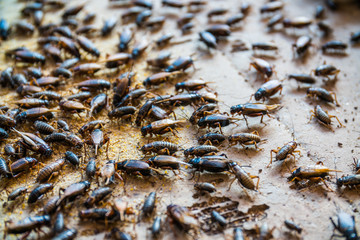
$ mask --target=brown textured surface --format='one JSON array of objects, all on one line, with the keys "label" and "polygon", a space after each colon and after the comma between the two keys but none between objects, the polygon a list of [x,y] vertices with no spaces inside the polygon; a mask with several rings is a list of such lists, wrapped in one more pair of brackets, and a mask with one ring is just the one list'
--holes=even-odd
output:
[{"label": "brown textured surface", "polygon": [[[259,193],[250,193],[254,201],[248,199],[237,183],[233,185],[231,191],[226,190],[233,176],[221,174],[202,174],[200,181],[217,182],[218,191],[212,197],[226,197],[239,203],[239,210],[246,213],[251,206],[265,204],[271,207],[266,211],[267,217],[258,222],[250,221],[244,225],[244,229],[250,229],[256,224],[268,223],[269,227],[275,227],[274,236],[278,239],[290,239],[283,224],[284,219],[292,219],[303,227],[302,239],[329,239],[333,230],[329,217],[336,214],[335,202],[345,211],[355,216],[358,226],[360,219],[358,211],[360,207],[359,194],[355,191],[330,192],[322,184],[300,190],[292,189],[286,179],[289,175],[289,169],[280,162],[274,162],[270,169],[266,167],[270,160],[270,150],[282,146],[293,139],[293,133],[301,151],[301,157],[287,162],[290,170],[298,166],[312,165],[321,160],[330,168],[334,168],[334,159],[337,159],[337,169],[344,171],[338,175],[354,174],[352,157],[359,157],[359,80],[358,71],[360,55],[360,47],[350,46],[346,56],[331,56],[322,54],[319,47],[323,42],[333,39],[348,42],[351,32],[359,31],[360,9],[352,4],[344,4],[338,12],[325,11],[327,20],[334,28],[334,33],[330,38],[320,39],[314,26],[310,27],[309,33],[314,36],[313,45],[304,60],[293,60],[291,45],[296,37],[282,32],[266,33],[265,24],[258,11],[259,7],[264,1],[253,1],[251,11],[238,30],[234,31],[229,40],[221,43],[219,49],[208,54],[203,45],[199,43],[197,33],[208,25],[205,15],[208,10],[220,6],[228,8],[230,12],[227,16],[238,11],[240,3],[236,1],[210,1],[205,11],[199,13],[194,22],[196,26],[192,34],[181,37],[181,32],[175,26],[175,18],[185,13],[185,8],[181,12],[168,8],[159,9],[160,5],[159,1],[154,1],[156,15],[167,15],[169,19],[162,30],[153,34],[137,31],[135,38],[138,42],[143,36],[150,41],[167,32],[173,32],[178,40],[191,38],[194,41],[166,48],[172,52],[173,57],[189,55],[196,52],[196,71],[188,70],[187,78],[202,78],[213,83],[209,85],[219,93],[221,111],[229,111],[229,106],[247,102],[250,96],[262,83],[253,68],[248,70],[252,51],[231,53],[231,42],[237,39],[243,40],[247,45],[259,41],[274,41],[280,49],[275,59],[268,59],[275,67],[278,79],[284,79],[288,73],[308,73],[324,62],[337,66],[341,71],[335,84],[324,86],[330,90],[336,92],[340,107],[306,98],[304,88],[298,88],[297,82],[285,80],[282,95],[271,99],[271,103],[280,103],[283,107],[274,113],[274,119],[264,118],[266,126],[259,124],[259,118],[248,119],[252,130],[257,130],[267,141],[259,146],[264,150],[257,152],[250,149],[245,151],[240,147],[227,148],[227,143],[223,144],[220,150],[243,165],[252,165],[247,171],[260,177]],[[126,187],[128,196],[123,194],[122,184],[113,185],[114,189],[113,196],[119,196],[128,201],[134,209],[140,209],[144,198],[150,191],[158,191],[158,198],[156,212],[163,217],[163,223],[166,223],[166,206],[171,203],[187,206],[191,206],[195,203],[207,201],[208,195],[194,199],[193,180],[187,180],[192,173],[186,168],[178,178],[168,171],[168,177],[128,177]],[[126,124],[109,123],[107,130],[111,131],[111,145],[109,153],[111,159],[117,159],[120,152],[120,159],[140,159],[142,155],[137,148],[151,139],[141,137],[139,128]],[[52,182],[56,182],[55,190],[33,206],[29,207],[26,202],[19,201],[7,207],[0,206],[1,220],[17,219],[38,213],[42,205],[53,195],[57,195],[59,187],[65,187],[81,179],[80,169],[67,168]],[[105,226],[80,223],[77,217],[77,210],[85,199],[84,197],[65,212],[67,226],[79,229],[79,238],[103,239]],[[334,133],[321,126],[314,120],[309,123],[310,111],[318,102],[330,113],[337,116],[346,127],[339,128],[334,124]],[[316,5],[323,1],[297,1],[285,1],[284,14],[289,17],[302,16],[312,17]],[[100,27],[103,20],[113,16],[120,16],[125,8],[110,8],[107,2],[91,0],[86,3],[85,11],[97,11],[96,25]],[[150,238],[151,219],[134,225],[129,217],[129,223],[115,224],[138,239]],[[197,128],[187,125],[181,130],[177,137],[167,135],[170,140],[178,143],[185,149],[196,144],[195,137],[199,135]],[[119,24],[109,38],[92,38],[104,58],[106,53],[115,53],[118,40],[116,32],[120,32],[123,27]],[[19,10],[24,4],[13,1],[0,1],[0,15],[10,22],[17,21]],[[1,190],[6,185],[8,191],[24,185],[32,187],[37,171],[31,173],[16,180],[1,180]],[[1,44],[1,51],[23,45],[36,50],[36,37],[30,38],[13,38]],[[139,83],[152,72],[145,71],[145,64],[140,60],[157,55],[158,50],[150,47],[145,55],[139,60],[134,69],[138,74],[136,79]],[[18,97],[15,93],[0,89],[1,104],[13,106],[12,101]],[[224,128],[225,134],[249,131],[242,120],[238,126],[234,125]],[[232,229],[226,229],[223,234],[217,234],[210,237],[202,233],[199,238],[206,239],[232,238]],[[79,128],[85,121],[74,115],[70,123],[73,130]],[[59,22],[59,13],[46,13],[45,22]],[[170,227],[166,227],[162,236],[165,239],[174,239]],[[191,114],[192,108],[186,107],[183,112],[178,110],[178,116],[182,118]],[[13,64],[1,56],[0,63],[1,69]],[[174,88],[170,84],[164,86],[162,93],[172,93]],[[73,90],[67,87],[60,90],[63,96],[70,95]],[[100,166],[106,162],[105,150],[98,158]],[[334,175],[328,184],[332,189],[336,189]],[[64,152],[66,148],[54,146],[55,153]],[[7,196],[3,190],[0,201],[7,202]],[[4,227],[3,221],[0,221],[1,237]],[[103,111],[100,118],[105,118],[107,112]],[[318,79],[316,86],[325,84]],[[179,239],[192,236],[179,235]],[[98,185],[92,184],[92,190]],[[182,152],[176,153],[182,157]],[[48,161],[55,161],[56,157]]]}]

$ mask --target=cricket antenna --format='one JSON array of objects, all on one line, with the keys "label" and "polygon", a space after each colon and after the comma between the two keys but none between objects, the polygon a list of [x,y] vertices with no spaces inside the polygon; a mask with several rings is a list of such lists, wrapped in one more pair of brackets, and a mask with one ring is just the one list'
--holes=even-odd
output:
[{"label": "cricket antenna", "polygon": [[291,122],[291,127],[292,131],[291,134],[294,142],[296,140],[295,131],[294,124],[292,116],[289,111],[288,107],[286,107],[286,109],[289,114]]},{"label": "cricket antenna", "polygon": [[227,107],[229,108],[232,107],[224,102],[224,101],[218,100],[218,102]]},{"label": "cricket antenna", "polygon": [[338,213],[339,212],[340,212],[341,209],[335,201],[333,201],[335,207]]},{"label": "cricket antenna", "polygon": [[[190,116],[189,118],[188,114],[181,108],[178,109],[184,114],[186,119],[189,120]],[[183,117],[183,116],[182,115],[182,117]]]},{"label": "cricket antenna", "polygon": [[164,186],[161,185],[157,187],[155,191],[157,193],[160,191],[158,190]]},{"label": "cricket antenna", "polygon": [[131,73],[134,67],[135,62],[133,60],[132,62],[128,72],[126,76],[126,79],[127,77],[129,81],[131,78]]},{"label": "cricket antenna", "polygon": [[117,157],[117,162],[119,162],[120,157],[121,149],[119,149],[118,158]]}]

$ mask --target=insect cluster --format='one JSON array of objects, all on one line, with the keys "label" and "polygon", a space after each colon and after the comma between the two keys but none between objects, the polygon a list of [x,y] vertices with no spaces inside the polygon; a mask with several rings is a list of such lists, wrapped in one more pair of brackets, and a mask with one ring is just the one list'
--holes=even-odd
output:
[{"label": "insect cluster", "polygon": [[[178,37],[171,33],[162,34],[158,39],[153,36],[172,18],[153,10],[157,5],[148,0],[109,0],[109,8],[118,8],[122,16],[108,18],[100,28],[93,23],[99,16],[94,12],[87,12],[87,3],[75,4],[61,0],[26,1],[21,11],[23,19],[10,24],[4,19],[0,19],[0,37],[3,42],[18,38],[37,37],[37,46],[21,46],[5,50],[4,57],[13,65],[1,70],[0,85],[3,90],[16,93],[12,101],[0,104],[0,142],[4,152],[0,160],[1,184],[8,193],[8,209],[26,201],[26,208],[43,205],[36,215],[24,217],[21,221],[7,220],[3,234],[23,234],[23,240],[35,231],[53,239],[73,239],[78,235],[87,235],[81,230],[66,224],[75,210],[79,223],[95,222],[105,226],[106,238],[117,239],[132,239],[137,233],[128,233],[114,226],[152,220],[151,234],[155,239],[169,229],[196,236],[202,233],[199,221],[189,208],[170,202],[163,213],[156,213],[155,208],[160,201],[157,190],[148,194],[141,205],[135,206],[121,198],[128,194],[128,181],[133,182],[132,177],[147,179],[163,179],[172,170],[173,179],[182,178],[190,170],[193,175],[190,181],[199,173],[193,189],[206,196],[218,192],[214,183],[198,181],[202,172],[227,174],[240,185],[250,200],[260,192],[259,177],[251,174],[254,170],[227,156],[227,149],[239,144],[244,151],[254,146],[256,152],[264,151],[258,146],[267,141],[257,130],[228,134],[229,125],[236,127],[243,123],[250,130],[249,118],[259,117],[265,128],[270,128],[263,118],[280,110],[282,106],[273,95],[280,97],[286,82],[275,78],[275,67],[265,59],[278,54],[279,48],[274,42],[256,42],[251,45],[253,56],[249,61],[250,71],[256,70],[263,83],[251,96],[249,101],[227,107],[227,111],[221,112],[222,105],[212,81],[190,77],[204,54],[211,56],[229,42],[233,52],[250,50],[244,41],[231,39],[232,32],[239,30],[248,15],[258,13],[266,22],[268,32],[280,31],[295,33],[315,25],[320,37],[331,36],[332,29],[322,20],[325,8],[320,6],[316,9],[315,20],[305,17],[285,18],[282,12],[285,5],[282,1],[268,1],[258,10],[243,2],[236,14],[227,8],[214,8],[206,12],[208,0],[162,0],[160,11],[187,11],[176,19],[176,25],[182,36]],[[326,83],[336,82],[340,69],[325,62],[309,73],[293,73],[286,76],[307,87],[306,95],[334,107],[340,107],[335,93],[327,89]],[[332,192],[328,185],[331,173],[341,171],[326,167],[320,162],[312,166],[296,167],[287,180],[298,185],[323,182]],[[230,224],[223,214],[214,210],[206,216],[217,229],[234,228],[233,238],[271,239],[273,231],[265,224],[250,231]],[[115,157],[114,143],[119,136],[113,133],[123,130],[124,137],[129,129],[138,133],[137,156],[131,158]],[[358,239],[354,217],[339,210],[336,223],[331,219],[332,225],[347,239]],[[294,59],[304,59],[313,46],[313,36],[305,32],[292,45]],[[298,142],[294,139],[281,147],[270,151],[270,167],[273,161],[284,161],[298,152]],[[200,134],[196,139],[199,145],[186,148],[171,138],[178,138],[183,127],[195,128]],[[334,132],[331,119],[334,118],[343,126],[337,116],[331,115],[317,104],[308,119],[316,118],[320,124]],[[320,46],[322,53],[328,55],[346,55],[347,43],[331,40]],[[360,160],[355,162],[357,174],[336,178],[336,187],[355,187],[360,184]],[[197,43],[199,51],[187,56],[182,55],[174,57],[168,49],[192,41]],[[120,38],[110,54],[97,47],[97,41],[115,36],[117,31]],[[196,19],[203,14],[209,23],[197,33],[198,39],[185,38],[201,23]],[[77,181],[57,187],[65,173],[79,173]],[[291,231],[301,234],[302,228],[290,220],[285,220],[284,225]],[[360,43],[360,32],[350,35],[350,45]],[[54,10],[62,17],[47,21]],[[34,182],[29,180],[37,167]],[[321,79],[326,86],[318,86]],[[138,73],[145,70],[146,76]]]}]

